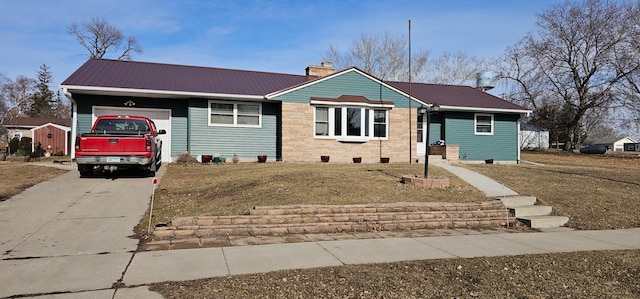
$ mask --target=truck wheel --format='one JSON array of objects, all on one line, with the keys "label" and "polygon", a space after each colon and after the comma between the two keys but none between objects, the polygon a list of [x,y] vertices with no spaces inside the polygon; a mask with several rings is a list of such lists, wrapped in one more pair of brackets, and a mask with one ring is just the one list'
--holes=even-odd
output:
[{"label": "truck wheel", "polygon": [[90,165],[78,165],[78,170],[80,174],[80,177],[88,177],[92,175],[93,175],[93,167]]}]

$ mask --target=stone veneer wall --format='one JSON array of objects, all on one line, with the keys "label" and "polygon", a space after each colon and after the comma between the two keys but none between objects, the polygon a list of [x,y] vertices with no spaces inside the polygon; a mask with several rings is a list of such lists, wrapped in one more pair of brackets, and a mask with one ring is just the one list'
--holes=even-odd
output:
[{"label": "stone veneer wall", "polygon": [[[334,139],[313,138],[314,126],[313,106],[306,104],[283,102],[282,107],[282,161],[320,161],[320,155],[330,155],[330,162],[352,162],[352,157],[362,157],[362,163],[378,163],[380,157],[389,157],[391,162],[409,162],[409,125],[407,124],[409,116],[409,109],[403,108],[392,108],[389,113],[389,133],[388,140],[373,140],[363,143],[352,143],[340,142]],[[416,130],[415,111],[412,116],[411,128],[413,157],[415,158],[416,147],[415,143],[417,139]]]}]

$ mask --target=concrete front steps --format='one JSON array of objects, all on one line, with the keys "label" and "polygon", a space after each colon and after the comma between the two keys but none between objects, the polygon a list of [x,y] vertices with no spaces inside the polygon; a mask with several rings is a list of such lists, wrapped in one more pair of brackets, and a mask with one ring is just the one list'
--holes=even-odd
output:
[{"label": "concrete front steps", "polygon": [[537,198],[532,196],[525,196],[519,195],[517,196],[511,196],[499,197],[498,200],[502,201],[509,211],[510,216],[515,218],[526,225],[532,228],[537,229],[556,228],[564,225],[568,222],[569,218],[565,216],[554,216],[550,215],[552,212],[552,207],[543,205],[535,205]]},{"label": "concrete front steps", "polygon": [[167,240],[187,238],[206,238],[222,236],[260,236],[298,234],[312,234],[354,232],[387,231],[446,228],[475,228],[505,226],[510,219],[507,210],[500,200],[471,203],[441,203],[425,202],[348,205],[302,205],[255,207],[249,215],[233,216],[201,216],[176,218],[167,227],[155,227],[153,234],[153,240]]}]

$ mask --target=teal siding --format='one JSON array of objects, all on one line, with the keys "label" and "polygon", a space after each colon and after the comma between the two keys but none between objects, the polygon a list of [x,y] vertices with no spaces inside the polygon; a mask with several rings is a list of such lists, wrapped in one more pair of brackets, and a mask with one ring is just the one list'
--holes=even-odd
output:
[{"label": "teal siding", "polygon": [[[275,99],[283,102],[304,103],[309,103],[311,97],[315,97],[336,98],[342,95],[360,95],[365,97],[370,100],[378,100],[393,101],[396,108],[408,108],[409,104],[408,97],[389,88],[359,73],[352,71],[302,88],[277,97]],[[419,104],[413,100],[412,107],[417,107]]]},{"label": "teal siding", "polygon": [[518,157],[518,145],[517,122],[520,116],[516,114],[494,114],[494,135],[475,135],[474,113],[459,113],[447,112],[445,116],[444,127],[445,143],[450,144],[456,144],[460,146],[460,159],[464,161],[482,161],[488,159],[494,159],[497,161],[517,161]]},{"label": "teal siding", "polygon": [[175,99],[160,99],[131,97],[105,96],[74,94],[73,97],[76,102],[78,107],[77,120],[77,132],[82,133],[89,132],[92,125],[92,106],[106,106],[126,108],[123,103],[129,100],[133,100],[136,104],[135,108],[171,109],[171,129],[169,133],[171,134],[171,154],[172,158],[178,157],[181,153],[187,149],[187,101]]},{"label": "teal siding", "polygon": [[442,118],[440,114],[435,114],[430,116],[429,134],[429,144],[433,144],[438,140],[442,140],[442,128]]},{"label": "teal siding", "polygon": [[221,154],[225,157],[232,157],[235,152],[241,159],[256,159],[256,155],[265,154],[270,158],[278,158],[277,147],[277,137],[278,123],[277,114],[279,113],[280,107],[279,103],[262,103],[262,128],[208,126],[208,100],[192,99],[189,106],[189,124],[190,130],[188,136],[190,144],[189,150],[192,155],[211,155],[215,153]]}]

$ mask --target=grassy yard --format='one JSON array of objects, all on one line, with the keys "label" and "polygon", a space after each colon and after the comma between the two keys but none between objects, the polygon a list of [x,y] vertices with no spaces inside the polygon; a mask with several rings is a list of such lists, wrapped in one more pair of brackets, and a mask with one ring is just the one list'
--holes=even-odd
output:
[{"label": "grassy yard", "polygon": [[[32,163],[28,163],[22,162],[22,159],[15,158],[12,160],[0,162],[0,201],[5,200],[40,182],[48,180],[68,171],[60,169],[32,165]],[[51,159],[52,164],[53,159]]]},{"label": "grassy yard", "polygon": [[[484,194],[439,167],[430,167],[430,175],[448,177],[451,181],[451,188],[427,190],[400,184],[401,175],[423,173],[423,164],[343,164],[342,163],[246,163],[169,165],[156,194],[153,224],[164,223],[178,216],[221,215],[237,215],[246,214],[255,206],[298,204],[351,204],[389,202],[434,201],[457,202],[486,200]],[[640,157],[629,155],[587,155],[552,152],[523,152],[523,159],[545,164],[540,166],[523,163],[516,165],[477,165],[463,164],[462,166],[484,174],[523,194],[536,196],[542,204],[552,205],[554,213],[571,217],[568,226],[578,229],[600,229],[640,227],[640,213]]]},{"label": "grassy yard", "polygon": [[254,206],[261,206],[295,204],[345,204],[424,201],[486,201],[484,194],[440,168],[430,167],[430,174],[437,176],[446,176],[450,178],[451,188],[429,190],[411,187],[400,183],[402,175],[423,173],[424,165],[414,164],[343,164],[319,163],[247,163],[215,165],[211,164],[169,165],[156,194],[154,206],[154,223],[164,223],[178,216],[221,215],[240,215],[248,213]]},{"label": "grassy yard", "polygon": [[450,298],[640,298],[640,250],[630,251],[587,252],[461,259],[448,259],[334,267],[273,272],[261,274],[243,275],[179,282],[154,283],[149,289],[160,293],[166,298]]},{"label": "grassy yard", "polygon": [[524,163],[517,166],[511,165],[465,165],[470,169],[484,174],[500,182],[522,194],[537,196],[540,202],[553,207],[556,214],[568,216],[570,220],[567,226],[579,229],[602,229],[640,227],[640,157],[632,155],[617,155],[609,153],[605,155],[587,155],[556,152],[524,152],[521,159],[545,164],[545,166],[536,166]]}]

